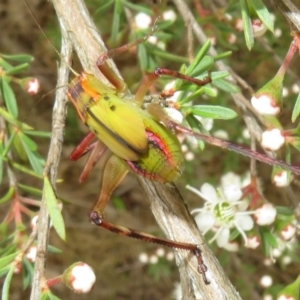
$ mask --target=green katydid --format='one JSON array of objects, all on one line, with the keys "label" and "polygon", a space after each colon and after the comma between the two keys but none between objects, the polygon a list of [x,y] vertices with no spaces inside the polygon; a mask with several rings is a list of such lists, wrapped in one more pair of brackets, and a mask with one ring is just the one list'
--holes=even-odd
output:
[{"label": "green katydid", "polygon": [[[133,101],[122,99],[120,95],[126,88],[125,83],[110,70],[105,60],[145,40],[139,39],[132,43],[110,51],[101,56],[96,63],[98,67],[115,87],[111,88],[99,81],[91,74],[83,73],[75,78],[68,89],[68,96],[76,108],[80,117],[89,128],[91,132],[75,150],[71,156],[71,160],[76,160],[89,150],[93,150],[81,177],[81,182],[85,179],[97,160],[101,159],[105,160],[104,169],[101,180],[101,192],[98,200],[92,210],[90,217],[95,224],[117,233],[176,248],[191,250],[198,257],[198,271],[203,274],[204,282],[208,282],[205,275],[206,269],[201,257],[199,248],[195,245],[177,242],[159,238],[109,223],[102,218],[104,209],[112,193],[130,169],[136,173],[149,179],[164,182],[170,182],[176,180],[181,174],[183,159],[178,139],[172,131],[183,132],[214,145],[232,150],[259,160],[288,169],[297,174],[300,174],[300,169],[238,145],[222,140],[194,132],[171,120],[157,103],[150,104],[146,111],[141,108],[144,97],[153,81],[161,75],[168,75],[188,81],[201,86],[212,81],[209,76],[201,80],[193,78],[171,70],[163,69],[157,69],[154,73],[147,76],[138,89]],[[96,136],[100,140],[96,143],[90,144]]]}]

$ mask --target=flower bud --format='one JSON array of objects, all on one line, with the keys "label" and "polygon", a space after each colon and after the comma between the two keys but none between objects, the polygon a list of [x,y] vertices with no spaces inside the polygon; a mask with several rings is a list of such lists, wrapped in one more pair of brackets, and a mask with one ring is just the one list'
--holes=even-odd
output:
[{"label": "flower bud", "polygon": [[263,35],[267,30],[267,28],[260,19],[253,19],[252,22],[253,33],[254,37],[259,37]]},{"label": "flower bud", "polygon": [[289,179],[288,172],[284,170],[281,170],[275,174],[272,179],[272,182],[276,185],[274,186],[280,187],[284,187],[289,186],[290,182]]},{"label": "flower bud", "polygon": [[281,108],[282,102],[283,79],[285,77],[281,74],[278,74],[272,79],[264,86],[255,93],[251,100],[252,105],[256,110],[259,113],[263,115],[274,116],[279,114]]},{"label": "flower bud", "polygon": [[62,278],[62,281],[71,289],[75,292],[78,293],[89,293],[92,288],[95,282],[96,278],[96,277],[93,270],[90,266],[85,263],[81,262],[77,262],[64,271]]},{"label": "flower bud", "polygon": [[134,19],[135,19],[136,26],[140,29],[145,29],[149,28],[152,22],[152,20],[151,18],[148,14],[141,12],[137,14]]},{"label": "flower bud", "polygon": [[276,151],[281,148],[285,141],[285,139],[280,130],[276,128],[269,130],[263,132],[262,137],[261,144],[265,149],[273,151]]},{"label": "flower bud", "polygon": [[260,247],[261,240],[259,236],[253,235],[254,236],[247,237],[247,243],[246,241],[245,247],[251,249],[256,249],[259,245]]},{"label": "flower bud", "polygon": [[37,251],[37,247],[35,246],[31,246],[26,253],[26,255],[25,255],[28,260],[32,262],[35,262]]},{"label": "flower bud", "polygon": [[30,77],[26,77],[28,78],[25,78],[17,80],[17,81],[26,92],[31,95],[34,95],[38,93],[40,86],[40,84],[37,78]]},{"label": "flower bud", "polygon": [[281,230],[280,235],[283,240],[288,241],[294,237],[296,233],[296,227],[294,225],[290,224],[287,225]]},{"label": "flower bud", "polygon": [[275,220],[277,213],[277,212],[274,206],[270,203],[264,203],[262,206],[255,210],[254,219],[257,224],[261,226],[264,226],[272,224]]}]

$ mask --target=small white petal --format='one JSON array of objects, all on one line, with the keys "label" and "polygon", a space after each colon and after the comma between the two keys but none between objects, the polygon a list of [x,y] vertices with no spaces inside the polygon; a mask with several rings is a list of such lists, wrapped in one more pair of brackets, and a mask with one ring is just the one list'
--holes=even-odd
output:
[{"label": "small white petal", "polygon": [[272,116],[276,115],[280,112],[280,108],[271,98],[266,95],[260,95],[257,99],[254,95],[251,99],[251,103],[252,105],[256,110],[256,111],[263,115],[272,115]]},{"label": "small white petal", "polygon": [[276,128],[270,130],[268,130],[264,132],[263,131],[261,144],[265,149],[275,151],[281,148],[285,141],[285,139],[280,130]]},{"label": "small white petal", "polygon": [[230,242],[226,244],[221,248],[225,248],[224,249],[230,252],[237,252],[239,249],[239,244],[236,242]]},{"label": "small white petal", "polygon": [[228,185],[233,185],[240,186],[241,184],[241,180],[240,176],[236,174],[233,172],[229,172],[225,174],[221,177],[221,186],[224,187]]},{"label": "small white petal", "polygon": [[205,183],[201,186],[200,191],[202,193],[204,197],[205,195],[205,200],[209,202],[217,202],[219,199],[217,195],[216,190],[211,184]]},{"label": "small white petal", "polygon": [[236,215],[236,221],[239,227],[244,231],[248,231],[252,229],[254,225],[254,222],[252,218],[248,215]]},{"label": "small white petal", "polygon": [[224,227],[226,228],[222,228],[217,237],[216,241],[218,246],[221,247],[225,246],[228,242],[230,235],[230,231],[228,227]]},{"label": "small white petal", "polygon": [[223,188],[223,192],[225,197],[228,201],[229,202],[234,202],[238,201],[241,197],[243,193],[239,187],[234,185],[230,185]]},{"label": "small white petal", "polygon": [[215,218],[213,214],[209,211],[204,211],[204,212],[197,214],[194,218],[197,225],[200,231],[204,234],[210,230],[213,226],[215,222]]},{"label": "small white petal", "polygon": [[165,110],[169,117],[170,117],[175,121],[180,124],[182,123],[183,119],[183,114],[182,116],[181,112],[174,108],[167,108],[163,109]]}]

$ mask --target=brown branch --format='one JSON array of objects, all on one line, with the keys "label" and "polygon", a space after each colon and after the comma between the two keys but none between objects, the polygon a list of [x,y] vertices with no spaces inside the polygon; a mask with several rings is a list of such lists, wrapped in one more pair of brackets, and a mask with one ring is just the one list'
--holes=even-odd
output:
[{"label": "brown branch", "polygon": [[[53,109],[52,132],[52,135],[44,174],[49,175],[51,183],[55,191],[55,184],[57,176],[57,172],[61,154],[63,140],[65,119],[66,115],[66,91],[69,78],[69,69],[64,61],[62,61],[58,73],[57,89],[55,101]],[[40,299],[40,293],[44,278],[44,274],[46,259],[48,242],[49,228],[49,216],[46,205],[46,196],[44,192],[43,193],[37,228],[38,226],[37,254],[34,269],[33,281],[30,300],[36,300]],[[66,33],[62,27],[62,43],[61,54],[68,61],[70,60],[72,52],[72,48],[66,37]]]}]

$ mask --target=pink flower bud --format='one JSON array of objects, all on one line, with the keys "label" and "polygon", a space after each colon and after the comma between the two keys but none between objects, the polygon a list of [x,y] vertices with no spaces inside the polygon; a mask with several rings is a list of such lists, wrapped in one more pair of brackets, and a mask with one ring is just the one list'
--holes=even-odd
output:
[{"label": "pink flower bud", "polygon": [[252,25],[254,37],[259,37],[263,35],[267,30],[267,28],[260,19],[253,19],[252,21]]},{"label": "pink flower bud", "polygon": [[261,226],[264,226],[272,224],[275,220],[277,213],[277,212],[274,206],[270,203],[264,203],[261,207],[255,210],[254,219],[257,224]]},{"label": "pink flower bud", "polygon": [[64,271],[62,279],[65,284],[76,293],[88,293],[92,289],[96,279],[96,277],[93,270],[90,266],[85,263],[81,262],[77,262]]},{"label": "pink flower bud", "polygon": [[37,78],[31,78],[26,82],[25,89],[30,95],[34,95],[38,93],[40,86],[39,82]]},{"label": "pink flower bud", "polygon": [[294,237],[296,233],[296,227],[294,225],[290,224],[286,226],[281,230],[280,235],[281,236],[283,240],[288,241]]},{"label": "pink flower bud", "polygon": [[280,113],[280,107],[274,99],[272,99],[269,95],[265,94],[262,94],[258,96],[253,96],[251,99],[251,103],[257,112],[263,115],[267,115],[274,116]]},{"label": "pink flower bud", "polygon": [[276,128],[273,129],[263,132],[262,137],[261,146],[268,150],[275,151],[276,151],[281,148],[285,141],[285,139],[280,130]]},{"label": "pink flower bud", "polygon": [[276,174],[274,176],[272,180],[274,184],[278,187],[284,187],[289,186],[290,183],[288,173],[288,172],[283,170],[281,171],[280,171]]}]

